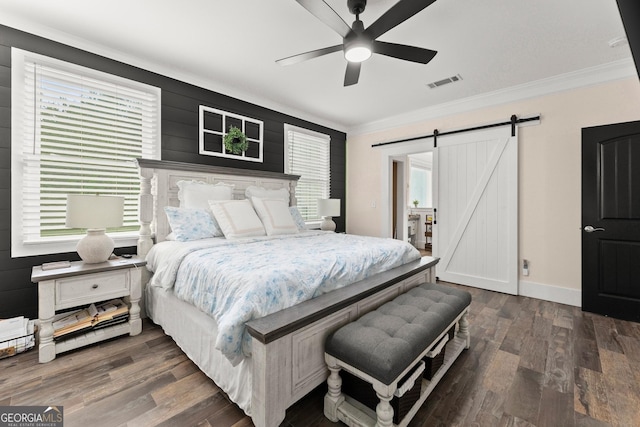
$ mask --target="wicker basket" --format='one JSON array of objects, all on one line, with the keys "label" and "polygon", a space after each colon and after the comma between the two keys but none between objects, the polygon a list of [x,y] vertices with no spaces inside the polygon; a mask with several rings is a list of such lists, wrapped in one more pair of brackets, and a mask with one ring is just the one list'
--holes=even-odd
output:
[{"label": "wicker basket", "polygon": [[[425,363],[421,361],[413,370],[399,381],[398,389],[395,394],[390,403],[394,411],[393,423],[398,425],[411,409],[420,396],[422,382],[421,378]],[[343,370],[339,373],[342,379],[342,392],[347,395],[375,411],[377,405],[379,400],[371,384],[354,375]]]},{"label": "wicker basket", "polygon": [[440,342],[436,345],[429,351],[424,359],[425,365],[424,378],[430,381],[443,364],[445,355],[446,345],[449,340],[450,332],[449,333],[442,338]]}]

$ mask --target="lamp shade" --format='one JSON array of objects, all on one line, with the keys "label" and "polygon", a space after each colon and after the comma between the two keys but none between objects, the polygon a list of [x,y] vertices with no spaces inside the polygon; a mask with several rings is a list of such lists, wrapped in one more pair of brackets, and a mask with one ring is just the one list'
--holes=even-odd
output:
[{"label": "lamp shade", "polygon": [[322,217],[326,216],[331,217],[335,217],[340,216],[340,199],[318,199],[318,214]]},{"label": "lamp shade", "polygon": [[91,195],[69,194],[67,200],[66,227],[74,228],[101,229],[112,227],[121,227],[123,223],[124,201],[124,197],[118,196],[105,196]]}]

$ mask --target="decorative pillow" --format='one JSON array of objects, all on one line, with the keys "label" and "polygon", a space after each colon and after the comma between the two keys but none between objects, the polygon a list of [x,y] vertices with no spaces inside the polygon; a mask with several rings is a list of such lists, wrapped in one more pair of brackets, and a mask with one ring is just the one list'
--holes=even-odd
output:
[{"label": "decorative pillow", "polygon": [[234,185],[224,183],[210,184],[200,181],[187,181],[183,180],[176,183],[179,188],[178,197],[180,201],[180,207],[187,208],[198,208],[209,209],[208,200],[231,200],[233,197],[233,191]]},{"label": "decorative pillow", "polygon": [[306,224],[304,220],[304,219],[299,211],[296,206],[290,206],[289,209],[292,219],[293,217],[294,222],[299,230],[306,230],[307,228]]},{"label": "decorative pillow", "polygon": [[252,197],[251,201],[266,231],[266,234],[270,236],[274,235],[293,234],[298,232],[298,228],[292,217],[288,207],[288,203],[278,199],[273,199]]},{"label": "decorative pillow", "polygon": [[248,186],[245,191],[245,197],[250,200],[254,197],[265,199],[278,199],[284,201],[287,205],[289,204],[290,196],[288,189],[284,188],[278,189],[267,189],[263,187],[255,186]]},{"label": "decorative pillow", "polygon": [[216,225],[210,213],[207,209],[191,208],[180,208],[167,206],[164,209],[175,240],[180,241],[187,241],[196,240],[214,237],[223,235]]},{"label": "decorative pillow", "polygon": [[230,239],[235,238],[257,236],[265,236],[265,230],[263,225],[249,200],[245,199],[239,200],[217,201],[213,200],[209,203],[212,212],[224,234],[225,237]]}]

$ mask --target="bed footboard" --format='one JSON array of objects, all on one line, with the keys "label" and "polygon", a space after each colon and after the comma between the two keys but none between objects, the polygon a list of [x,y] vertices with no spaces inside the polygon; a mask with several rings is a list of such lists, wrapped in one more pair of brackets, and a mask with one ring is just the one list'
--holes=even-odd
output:
[{"label": "bed footboard", "polygon": [[435,281],[435,269],[438,259],[430,257],[423,258],[318,297],[293,307],[247,323],[247,328],[252,337],[253,382],[251,411],[254,424],[258,427],[276,427],[285,419],[286,409],[326,380],[328,372],[324,359],[324,342],[329,333],[379,306],[420,283]]}]

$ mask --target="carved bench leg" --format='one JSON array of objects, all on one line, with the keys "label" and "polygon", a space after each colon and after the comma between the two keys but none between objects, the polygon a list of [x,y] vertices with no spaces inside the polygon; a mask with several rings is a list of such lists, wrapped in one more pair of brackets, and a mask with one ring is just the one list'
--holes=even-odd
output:
[{"label": "carved bench leg", "polygon": [[342,381],[339,372],[341,368],[337,365],[335,357],[325,355],[326,362],[330,371],[330,374],[327,380],[328,391],[324,398],[324,415],[333,422],[338,422],[337,408],[341,405],[345,398],[341,391]]},{"label": "carved bench leg", "polygon": [[394,411],[392,407],[389,402],[393,397],[393,393],[389,393],[389,387],[378,388],[375,384],[374,387],[377,396],[380,401],[376,407],[377,423],[376,421],[375,427],[389,427],[393,426],[393,421]]},{"label": "carved bench leg", "polygon": [[466,343],[465,348],[468,349],[470,348],[470,337],[468,317],[468,310],[465,312],[460,319],[459,324],[458,336],[466,340]]}]

